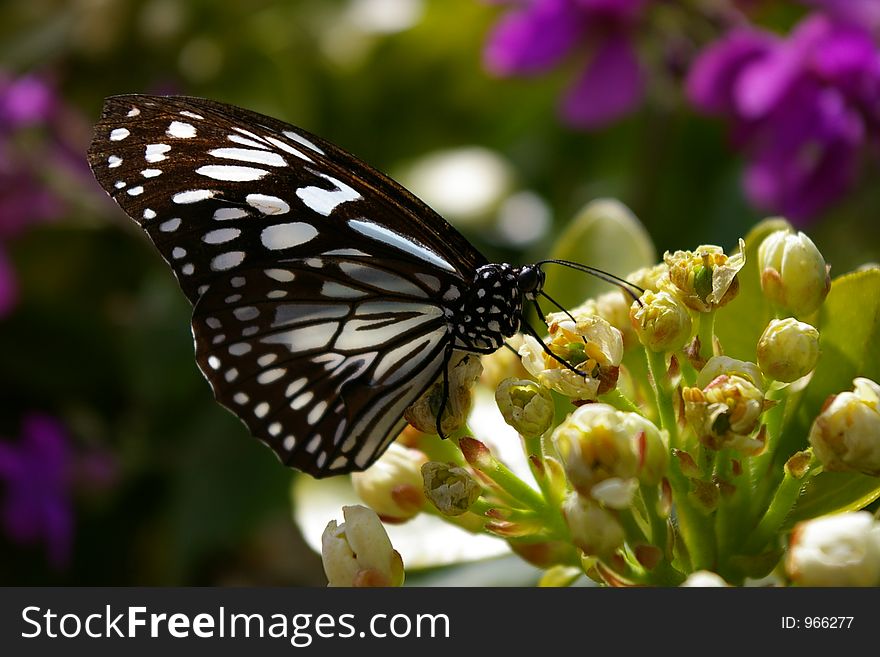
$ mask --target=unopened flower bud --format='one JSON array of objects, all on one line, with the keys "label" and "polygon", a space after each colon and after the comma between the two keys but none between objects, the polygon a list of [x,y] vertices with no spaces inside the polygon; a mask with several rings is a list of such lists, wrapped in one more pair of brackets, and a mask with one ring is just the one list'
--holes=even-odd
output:
[{"label": "unopened flower bud", "polygon": [[760,368],[767,377],[782,382],[790,383],[806,375],[815,368],[819,355],[819,333],[813,326],[790,318],[779,320],[771,320],[757,344],[757,357]]},{"label": "unopened flower bud", "polygon": [[702,570],[691,573],[685,581],[679,586],[684,587],[725,587],[729,586],[723,578],[711,571]]},{"label": "unopened flower bud", "polygon": [[677,251],[671,254],[667,252],[663,257],[669,269],[668,278],[681,300],[690,308],[699,312],[706,312],[725,305],[736,296],[739,288],[737,274],[745,264],[744,245],[741,239],[739,253],[728,257],[719,246],[705,245],[699,247],[694,251]]},{"label": "unopened flower bud", "polygon": [[799,523],[792,532],[788,554],[785,563],[787,573],[794,582],[803,586],[832,586],[843,587],[860,586],[871,587],[880,585],[880,525],[869,512],[862,511],[822,517]]},{"label": "unopened flower bud", "polygon": [[636,413],[620,411],[606,404],[596,403],[580,407],[570,414],[553,432],[552,441],[558,453],[567,476],[573,487],[585,496],[600,495],[615,497],[626,488],[604,488],[594,491],[596,486],[609,479],[615,479],[624,487],[628,487],[627,480],[634,479],[650,485],[657,485],[665,474],[668,463],[668,454],[665,435],[647,419]]},{"label": "unopened flower bud", "polygon": [[587,555],[592,555],[603,557],[609,556],[623,544],[625,537],[624,530],[619,522],[611,512],[603,508],[596,502],[572,492],[565,499],[562,510],[567,525],[571,534],[573,543]]},{"label": "unopened flower bud", "polygon": [[680,350],[690,337],[692,326],[690,314],[686,306],[667,291],[653,292],[648,290],[641,297],[638,302],[634,302],[630,309],[630,318],[641,343],[654,352],[668,352]]},{"label": "unopened flower bud", "polygon": [[402,586],[404,579],[403,563],[399,553],[393,548],[386,532],[375,512],[363,506],[347,506],[342,508],[345,522],[338,526],[335,520],[328,524],[322,535],[322,559],[329,586],[339,587]]},{"label": "unopened flower bud", "polygon": [[400,522],[410,519],[419,512],[425,502],[421,472],[421,465],[427,461],[427,457],[420,451],[408,448],[393,442],[378,460],[365,471],[351,474],[351,480],[354,488],[360,499],[376,512],[385,522]]},{"label": "unopened flower bud", "polygon": [[509,378],[501,382],[496,390],[495,395],[496,402],[506,422],[524,436],[529,437],[541,436],[551,426],[554,416],[554,403],[549,390],[531,381]]},{"label": "unopened flower bud", "polygon": [[409,423],[420,431],[430,434],[437,434],[437,415],[443,410],[441,426],[443,433],[447,436],[463,426],[470,412],[472,401],[472,388],[482,372],[481,360],[474,355],[460,354],[449,363],[448,368],[449,383],[447,397],[444,405],[442,380],[435,383],[414,403],[406,409],[404,416]]},{"label": "unopened flower bud", "polygon": [[566,367],[546,352],[535,338],[527,335],[519,351],[524,367],[542,385],[574,399],[591,400],[615,387],[623,354],[623,341],[621,333],[605,320],[595,315],[575,316],[576,321],[555,314],[549,325],[550,338],[548,346],[552,353],[587,375],[582,376]]},{"label": "unopened flower bud", "polygon": [[810,238],[802,232],[795,233],[791,230],[780,230],[772,233],[763,240],[758,251],[758,265],[762,290],[767,299],[779,307],[796,316],[803,316],[812,313],[821,305],[830,289],[830,277],[823,257]]},{"label": "unopened flower bud", "polygon": [[439,462],[430,461],[422,465],[421,471],[424,482],[424,494],[441,513],[448,516],[456,516],[465,513],[479,497],[482,489],[466,469]]},{"label": "unopened flower bud", "polygon": [[827,471],[855,471],[874,476],[880,476],[880,385],[869,379],[862,377],[854,379],[854,392],[843,392],[835,396],[814,421],[808,439],[816,456]]}]

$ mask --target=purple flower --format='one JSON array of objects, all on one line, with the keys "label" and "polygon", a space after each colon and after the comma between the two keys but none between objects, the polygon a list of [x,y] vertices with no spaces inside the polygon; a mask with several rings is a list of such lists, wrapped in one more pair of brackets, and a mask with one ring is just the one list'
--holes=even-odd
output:
[{"label": "purple flower", "polygon": [[11,311],[17,298],[17,287],[15,275],[4,249],[8,241],[20,235],[28,226],[58,217],[62,209],[60,199],[44,184],[42,173],[60,150],[60,145],[55,139],[36,143],[29,139],[24,146],[16,139],[20,131],[38,127],[51,132],[59,107],[54,91],[45,81],[34,75],[12,78],[0,72],[0,317]]},{"label": "purple flower", "polygon": [[46,543],[50,563],[59,568],[69,561],[73,526],[73,515],[69,494],[71,454],[66,431],[54,418],[40,414],[25,416],[22,426],[22,435],[17,444],[0,441],[0,478],[2,495],[0,509],[0,523],[11,540],[20,544],[31,544],[41,541]]},{"label": "purple flower", "polygon": [[876,33],[880,28],[880,3],[875,0],[800,0],[804,3],[822,11],[836,20],[854,25],[861,26]]},{"label": "purple flower", "polygon": [[643,99],[645,83],[644,75],[632,38],[635,25],[648,0],[528,0],[511,2],[515,7],[499,21],[489,39],[484,52],[484,62],[489,71],[499,76],[532,75],[543,73],[559,64],[573,51],[583,46],[590,53],[588,64],[563,101],[561,112],[564,119],[571,124],[586,129],[599,128],[635,110]]},{"label": "purple flower", "polygon": [[880,53],[869,32],[860,26],[839,22],[822,15],[812,15],[800,23],[787,39],[751,28],[738,28],[704,50],[696,60],[686,81],[687,94],[693,104],[705,112],[726,115],[732,122],[735,141],[748,155],[743,185],[750,200],[763,209],[784,214],[793,220],[803,222],[829,206],[851,188],[858,175],[859,162],[868,140],[880,134]]},{"label": "purple flower", "polygon": [[4,75],[0,75],[0,130],[9,131],[26,126],[43,123],[50,119],[55,109],[56,101],[53,90],[40,78],[34,75],[26,75],[14,79]]}]

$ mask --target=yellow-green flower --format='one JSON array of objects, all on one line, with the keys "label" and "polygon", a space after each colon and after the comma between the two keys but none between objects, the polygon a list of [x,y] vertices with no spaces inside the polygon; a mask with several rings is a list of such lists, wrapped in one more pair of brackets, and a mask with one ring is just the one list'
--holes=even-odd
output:
[{"label": "yellow-green flower", "polygon": [[[560,457],[566,475],[574,488],[584,496],[591,496],[615,507],[626,506],[630,500],[621,496],[629,489],[630,497],[635,490],[629,480],[653,485],[658,484],[665,474],[668,463],[668,452],[665,434],[648,420],[637,413],[620,411],[607,404],[596,403],[579,407],[555,429],[552,435],[552,441]],[[598,488],[603,482],[613,479],[612,485]]]},{"label": "yellow-green flower", "polygon": [[703,444],[715,449],[730,447],[746,454],[757,453],[764,444],[750,436],[758,426],[765,404],[762,376],[756,365],[727,357],[719,356],[709,360],[699,375],[695,387],[685,387],[682,391],[686,418]]},{"label": "yellow-green flower", "polygon": [[532,381],[509,378],[501,382],[496,390],[495,395],[496,402],[506,422],[524,436],[529,437],[539,436],[549,429],[554,417],[554,402],[548,389]]},{"label": "yellow-green flower", "polygon": [[641,297],[638,302],[634,302],[630,309],[631,321],[641,343],[654,352],[668,352],[680,350],[690,337],[692,328],[690,313],[684,304],[671,294],[665,291],[655,292],[648,290]]},{"label": "yellow-green flower", "polygon": [[572,371],[545,352],[538,340],[526,335],[519,351],[524,367],[542,385],[574,399],[591,400],[615,387],[623,354],[622,334],[605,320],[597,316],[583,316],[575,322],[563,315],[564,319],[549,322],[550,338],[548,344],[553,353],[587,375],[582,376]]},{"label": "yellow-green flower", "polygon": [[724,305],[736,296],[739,287],[737,275],[745,263],[744,244],[741,239],[739,252],[732,256],[727,256],[721,247],[710,245],[699,246],[695,251],[678,251],[664,254],[664,260],[669,269],[668,276],[677,296],[690,308],[699,312],[707,312]]},{"label": "yellow-green flower", "polygon": [[765,238],[758,249],[758,265],[762,289],[766,298],[779,307],[796,316],[808,315],[818,309],[824,300],[830,289],[830,277],[824,258],[809,237],[803,233],[790,230],[778,230]]},{"label": "yellow-green flower", "polygon": [[758,364],[761,370],[768,378],[783,382],[792,382],[806,375],[815,368],[819,355],[819,332],[812,326],[792,318],[771,320],[758,342],[757,350]]},{"label": "yellow-green flower", "polygon": [[434,461],[430,461],[421,465],[421,471],[424,482],[424,494],[441,513],[448,516],[456,516],[465,513],[474,503],[481,494],[482,488],[466,469],[448,464]]}]

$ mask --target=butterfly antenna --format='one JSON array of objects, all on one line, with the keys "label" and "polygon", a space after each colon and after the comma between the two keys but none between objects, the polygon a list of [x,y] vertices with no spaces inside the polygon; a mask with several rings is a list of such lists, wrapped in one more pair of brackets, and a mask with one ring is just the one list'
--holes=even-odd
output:
[{"label": "butterfly antenna", "polygon": [[605,281],[620,288],[630,296],[633,300],[638,302],[639,298],[646,290],[624,279],[599,269],[571,261],[556,259],[548,259],[536,262],[537,267],[546,264],[556,264],[586,273]]}]

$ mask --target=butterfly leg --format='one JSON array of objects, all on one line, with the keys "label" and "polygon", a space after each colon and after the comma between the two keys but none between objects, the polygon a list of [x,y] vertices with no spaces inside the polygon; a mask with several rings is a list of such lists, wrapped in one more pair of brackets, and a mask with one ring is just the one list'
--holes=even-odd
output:
[{"label": "butterfly leg", "polygon": [[437,435],[442,439],[446,439],[442,429],[442,417],[449,399],[449,374],[448,370],[454,350],[454,343],[450,342],[445,348],[444,361],[442,368],[443,376],[441,402],[439,410],[436,416],[436,423]]},{"label": "butterfly leg", "polygon": [[588,374],[578,369],[556,354],[546,345],[543,339],[533,327],[524,321],[523,326],[529,334],[536,338],[536,339],[542,347],[543,351],[566,368],[579,376],[586,377]]}]

